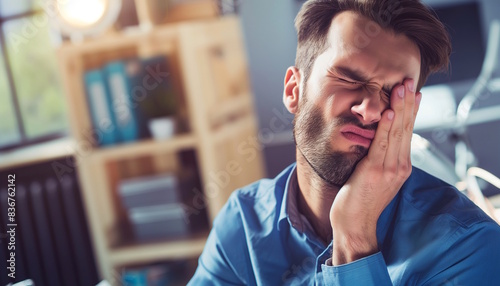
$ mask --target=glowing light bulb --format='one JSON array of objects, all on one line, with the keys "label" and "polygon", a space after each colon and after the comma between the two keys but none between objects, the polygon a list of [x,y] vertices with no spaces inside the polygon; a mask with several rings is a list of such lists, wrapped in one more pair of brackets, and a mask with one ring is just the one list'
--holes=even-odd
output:
[{"label": "glowing light bulb", "polygon": [[106,12],[109,1],[105,0],[66,0],[64,1],[57,1],[58,8],[61,18],[72,26],[85,27],[91,26],[99,22]]}]

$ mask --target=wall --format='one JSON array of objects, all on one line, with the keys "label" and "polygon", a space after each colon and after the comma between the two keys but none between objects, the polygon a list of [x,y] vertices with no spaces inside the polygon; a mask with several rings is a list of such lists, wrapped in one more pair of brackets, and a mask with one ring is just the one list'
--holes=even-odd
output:
[{"label": "wall", "polygon": [[[277,132],[271,132],[271,139],[265,140],[264,151],[268,176],[274,176],[287,165],[295,161],[295,151],[291,137],[291,118],[282,103],[284,77],[287,67],[294,65],[295,53],[297,43],[293,21],[300,5],[295,0],[280,0],[276,1],[260,0],[241,1],[240,14],[242,18],[243,29],[245,37],[249,63],[252,87],[254,92],[261,134],[270,134],[265,130],[282,130]],[[271,128],[271,126],[280,128]]]}]

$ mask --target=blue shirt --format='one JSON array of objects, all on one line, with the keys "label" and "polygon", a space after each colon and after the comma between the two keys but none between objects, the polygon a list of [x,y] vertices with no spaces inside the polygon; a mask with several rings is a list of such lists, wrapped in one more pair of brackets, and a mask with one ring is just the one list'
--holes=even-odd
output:
[{"label": "blue shirt", "polygon": [[215,220],[203,252],[199,259],[199,265],[189,285],[430,285],[500,285],[500,227],[466,197],[451,186],[432,176],[414,167],[411,175],[379,218],[377,226],[377,238],[380,252],[344,265],[332,266],[326,261],[331,258],[332,244],[326,246],[315,234],[306,219],[297,212],[295,194],[297,187],[294,163],[272,180],[264,179],[234,192]]}]

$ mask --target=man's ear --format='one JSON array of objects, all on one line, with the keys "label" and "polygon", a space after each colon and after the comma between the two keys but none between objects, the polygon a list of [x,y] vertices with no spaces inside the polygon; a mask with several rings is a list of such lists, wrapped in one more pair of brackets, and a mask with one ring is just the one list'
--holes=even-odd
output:
[{"label": "man's ear", "polygon": [[295,114],[297,110],[299,102],[300,87],[301,79],[301,75],[298,68],[292,66],[287,69],[284,81],[284,88],[283,101],[285,106],[290,113]]}]

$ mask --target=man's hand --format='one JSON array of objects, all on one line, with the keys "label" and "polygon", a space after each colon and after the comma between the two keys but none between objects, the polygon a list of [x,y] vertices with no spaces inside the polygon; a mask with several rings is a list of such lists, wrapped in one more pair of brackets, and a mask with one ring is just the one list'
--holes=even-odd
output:
[{"label": "man's hand", "polygon": [[332,262],[334,266],[344,264],[378,252],[376,233],[377,221],[382,212],[395,196],[411,173],[411,164],[410,153],[413,128],[421,97],[420,93],[415,94],[416,83],[411,79],[407,79],[400,85],[395,87],[392,91],[390,103],[391,108],[384,111],[368,153],[357,165],[354,172],[346,183],[339,191],[330,210],[330,220],[333,232],[333,245]]}]

